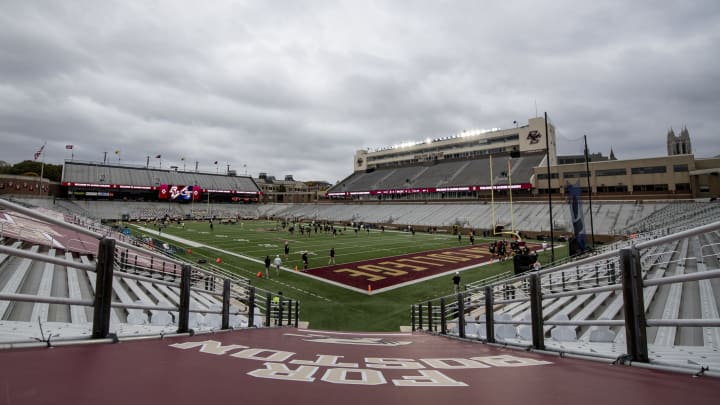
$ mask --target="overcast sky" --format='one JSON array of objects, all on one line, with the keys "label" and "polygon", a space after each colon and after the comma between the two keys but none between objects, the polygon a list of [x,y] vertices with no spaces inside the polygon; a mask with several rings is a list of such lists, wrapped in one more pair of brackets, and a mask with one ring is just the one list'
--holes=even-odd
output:
[{"label": "overcast sky", "polygon": [[198,160],[200,171],[225,171],[228,165],[240,174],[294,175],[296,180],[325,180],[333,183],[351,174],[354,151],[454,134],[470,128],[509,128],[547,110],[558,131],[559,153],[582,153],[582,135],[587,133],[590,151],[607,154],[612,146],[619,159],[666,155],[666,130],[688,126],[696,158],[720,155],[720,0],[498,1],[177,1],[124,0],[53,1],[1,0],[0,23],[0,159],[13,164],[29,158],[46,141],[45,162],[60,163],[71,155],[64,145],[73,144],[74,159],[101,162],[105,151],[110,162],[145,164],[183,167],[182,156],[189,171]]}]

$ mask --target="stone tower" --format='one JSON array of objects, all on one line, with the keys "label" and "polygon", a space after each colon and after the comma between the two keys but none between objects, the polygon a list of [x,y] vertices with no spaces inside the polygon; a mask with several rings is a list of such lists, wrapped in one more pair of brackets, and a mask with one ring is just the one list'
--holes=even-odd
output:
[{"label": "stone tower", "polygon": [[672,128],[668,131],[667,136],[667,148],[669,156],[687,154],[691,154],[692,152],[691,141],[689,136],[689,132],[687,128],[683,127],[679,136],[676,136]]}]

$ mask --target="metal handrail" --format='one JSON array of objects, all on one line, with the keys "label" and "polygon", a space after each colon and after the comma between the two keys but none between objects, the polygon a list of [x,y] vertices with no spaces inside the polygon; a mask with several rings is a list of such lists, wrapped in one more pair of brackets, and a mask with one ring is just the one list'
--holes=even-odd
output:
[{"label": "metal handrail", "polygon": [[[100,240],[107,236],[77,225],[68,223],[63,221],[40,213],[36,211],[8,201],[0,198],[0,206],[18,212],[36,219],[62,227],[94,238]],[[187,265],[188,263],[167,256],[124,241],[120,240],[116,240],[116,245],[142,252],[151,256],[171,262],[180,265]],[[198,271],[212,275],[212,273],[200,268],[197,268]]]},{"label": "metal handrail", "polygon": [[[266,319],[262,323],[269,327],[275,319],[275,324],[282,325],[293,320],[297,326],[300,302],[284,297],[282,299],[288,312],[292,308],[295,313],[278,311],[266,305],[262,305],[264,300],[273,300],[275,294],[262,290],[257,290],[249,285],[248,280],[233,274],[233,279],[215,273],[189,264],[126,242],[114,240],[96,232],[60,220],[7,201],[0,199],[0,207],[4,207],[29,217],[75,231],[80,234],[89,236],[100,241],[95,263],[78,262],[9,246],[0,245],[0,253],[32,260],[85,271],[97,274],[97,286],[93,285],[95,289],[95,296],[94,300],[87,299],[45,296],[17,293],[0,293],[0,300],[54,304],[86,306],[95,308],[92,330],[93,338],[100,339],[106,337],[110,313],[98,316],[102,307],[160,311],[179,312],[178,332],[186,331],[187,325],[187,314],[194,312],[208,314],[235,315],[246,314],[249,322],[252,318],[254,326],[258,317]],[[108,281],[118,278],[130,279],[151,283],[157,286],[166,286],[180,289],[179,305],[168,305],[169,301],[125,303],[110,301],[112,293]],[[174,271],[166,274],[177,276],[178,281],[169,281],[123,271],[117,257],[118,245],[160,260],[164,263],[168,262],[182,267],[181,275]],[[223,299],[223,310],[195,307],[185,298],[191,290],[212,296],[224,298],[227,292],[230,302]],[[134,270],[163,273],[157,269],[132,266]],[[245,309],[241,310],[228,311],[228,307],[233,301]],[[192,285],[205,283],[204,288]],[[112,279],[106,275],[113,274]]]},{"label": "metal handrail", "polygon": [[[646,263],[645,258],[650,256],[660,258],[678,251],[669,245],[703,234],[720,230],[720,221],[633,245],[620,251],[608,252],[575,262],[536,272],[531,272],[515,278],[486,285],[484,294],[469,291],[458,294],[455,302],[451,301],[445,305],[445,313],[440,313],[442,321],[451,323],[457,328],[455,333],[464,338],[465,324],[486,325],[488,334],[493,328],[492,324],[505,325],[524,325],[532,327],[533,347],[544,349],[544,336],[548,329],[544,326],[588,327],[593,326],[624,327],[629,336],[638,336],[640,339],[626,339],[627,351],[638,362],[648,361],[647,340],[645,329],[649,327],[691,327],[714,328],[720,327],[720,318],[684,319],[647,319],[642,298],[645,294],[644,288],[680,283],[693,282],[720,278],[720,269],[705,269],[705,256],[689,257],[672,260],[668,258],[658,262]],[[621,291],[623,319],[593,319],[571,320],[543,319],[542,300],[581,295],[590,295],[613,291]],[[534,316],[532,320],[500,320],[494,314],[498,305],[530,302],[529,312]],[[411,311],[414,320],[421,320],[420,328],[424,328],[428,317],[435,323],[437,318],[436,309],[437,302],[449,298],[445,296],[413,305]],[[646,278],[653,268],[664,269],[668,265],[682,265],[687,259],[698,262],[699,271],[685,274],[650,278]],[[547,279],[554,274],[569,271],[567,284],[549,283]],[[610,258],[618,265],[617,269],[611,267],[581,266]],[[643,256],[640,249],[651,249],[665,244],[671,250]],[[465,319],[468,313],[485,308],[485,318],[475,320]],[[526,282],[530,287],[528,291],[515,293],[513,283]],[[569,291],[548,292],[551,285],[566,287]],[[486,338],[489,343],[495,342],[495,336]],[[431,302],[432,312],[425,310]],[[612,276],[608,274],[609,270],[617,271]],[[486,297],[489,292],[493,297]]]},{"label": "metal handrail", "polygon": [[0,253],[26,258],[33,260],[45,262],[78,269],[90,271],[95,271],[95,266],[67,260],[42,254],[32,252],[22,249],[18,249],[7,246],[0,245]]}]

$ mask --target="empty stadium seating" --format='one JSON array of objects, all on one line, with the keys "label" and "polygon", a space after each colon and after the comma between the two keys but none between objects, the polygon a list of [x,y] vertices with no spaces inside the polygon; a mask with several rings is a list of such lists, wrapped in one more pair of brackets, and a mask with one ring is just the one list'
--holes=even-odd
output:
[{"label": "empty stadium seating", "polygon": [[[717,290],[718,275],[695,281],[689,279],[683,282],[682,277],[703,277],[702,273],[720,271],[720,217],[717,203],[684,202],[663,204],[656,213],[629,223],[625,230],[648,229],[652,231],[635,234],[635,238],[606,246],[574,264],[568,261],[555,268],[546,268],[538,273],[543,298],[541,302],[546,348],[561,352],[582,353],[609,358],[619,358],[627,353],[624,314],[626,303],[621,290],[621,265],[619,261],[619,249],[639,248],[641,272],[645,285],[642,292],[645,316],[648,320],[647,344],[651,361],[660,364],[685,367],[696,365],[719,367],[720,318],[718,314],[720,295]],[[533,342],[528,323],[531,313],[527,284],[528,274],[515,278],[470,284],[466,293],[466,309],[464,337],[486,340],[485,332],[477,329],[478,325],[485,327],[484,289],[489,286],[495,298],[494,319],[501,322],[494,325],[495,339],[506,344],[525,346]],[[451,334],[462,334],[458,319],[463,316],[453,306],[454,295],[442,298],[450,303],[448,312],[441,315],[436,304],[432,315],[435,332],[443,316],[447,317]],[[429,306],[426,302],[413,307],[415,313]],[[428,326],[427,315],[416,315],[414,319],[425,319],[424,327]],[[643,215],[644,207],[630,210],[637,215]],[[702,322],[711,322],[704,327]]]},{"label": "empty stadium seating", "polygon": [[[97,248],[89,253],[23,240],[30,233],[10,232],[6,228],[0,239],[3,247],[0,257],[0,343],[89,338],[93,331],[94,315],[93,305],[97,288],[96,272]],[[119,336],[155,335],[176,332],[179,327],[179,311],[182,284],[177,270],[177,259],[167,257],[167,253],[157,254],[127,244],[118,248],[113,265],[114,273],[112,286],[113,304],[109,315],[110,332]],[[229,318],[229,328],[250,327],[249,304],[254,306],[252,326],[258,327],[269,324],[264,314],[269,318],[275,316],[265,310],[263,302],[248,304],[248,281],[218,270],[214,273],[190,267],[191,272],[189,288],[190,298],[189,327],[196,330],[213,330],[222,328],[222,280],[227,277],[231,279]],[[55,218],[69,218],[90,227],[95,231],[104,231],[96,237],[112,232],[91,220],[60,215]],[[37,224],[43,224],[44,214],[28,211],[23,214],[37,217]]]},{"label": "empty stadium seating", "polygon": [[[489,157],[467,160],[441,160],[426,164],[411,166],[380,168],[365,172],[355,172],[330,189],[329,193],[363,192],[361,191],[420,188],[455,187],[475,185],[530,183],[533,168],[539,165],[543,158],[543,154],[535,154],[512,159],[510,172],[508,177],[508,158],[496,158],[492,160],[492,168]],[[493,173],[492,180],[489,176]]]}]

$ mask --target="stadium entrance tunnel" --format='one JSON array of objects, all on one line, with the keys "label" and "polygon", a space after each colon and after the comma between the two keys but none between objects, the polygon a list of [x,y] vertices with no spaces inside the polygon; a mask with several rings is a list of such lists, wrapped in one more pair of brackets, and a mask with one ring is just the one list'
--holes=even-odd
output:
[{"label": "stadium entrance tunnel", "polygon": [[460,403],[556,403],[607,404],[611,394],[613,404],[674,404],[689,400],[695,404],[715,403],[720,388],[720,379],[708,377],[694,378],[684,375],[547,355],[421,333],[343,333],[284,328],[263,328],[188,336],[129,340],[114,344],[79,344],[48,348],[0,350],[0,379],[4,387],[3,400],[13,404],[73,403],[195,404],[208,402],[268,404],[287,403],[320,403],[341,398],[345,404],[439,404],[451,398]]}]

